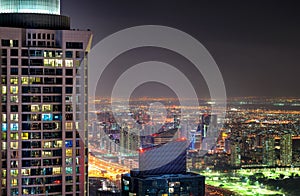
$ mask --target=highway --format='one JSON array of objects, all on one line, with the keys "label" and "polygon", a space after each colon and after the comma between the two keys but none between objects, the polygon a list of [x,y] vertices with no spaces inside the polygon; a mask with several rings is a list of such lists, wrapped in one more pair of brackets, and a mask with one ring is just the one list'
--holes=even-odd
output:
[{"label": "highway", "polygon": [[103,177],[108,178],[113,181],[119,180],[121,176],[121,174],[126,173],[127,173],[131,170],[130,169],[116,163],[108,162],[95,157],[96,156],[90,155],[89,156],[89,176],[92,177]]}]

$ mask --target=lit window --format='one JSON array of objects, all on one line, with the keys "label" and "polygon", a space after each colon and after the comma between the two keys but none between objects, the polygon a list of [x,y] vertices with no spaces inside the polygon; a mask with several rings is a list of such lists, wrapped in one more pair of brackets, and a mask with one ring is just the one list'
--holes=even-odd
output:
[{"label": "lit window", "polygon": [[49,157],[53,156],[52,151],[43,151],[42,154],[43,157]]},{"label": "lit window", "polygon": [[45,121],[52,121],[53,120],[52,115],[53,114],[42,114],[42,120]]},{"label": "lit window", "polygon": [[[6,77],[4,76],[2,76],[2,84],[6,84]],[[2,51],[3,53],[3,50]]]},{"label": "lit window", "polygon": [[28,132],[23,132],[22,135],[22,140],[28,140],[29,139],[29,135]]},{"label": "lit window", "polygon": [[66,158],[66,164],[68,165],[72,165],[72,158]]},{"label": "lit window", "polygon": [[72,149],[66,149],[66,156],[72,156]]},{"label": "lit window", "polygon": [[11,186],[18,186],[18,180],[16,179],[11,179]]},{"label": "lit window", "polygon": [[[62,57],[63,52],[61,51],[55,51],[55,57]],[[54,44],[53,43],[53,45],[54,45]]]},{"label": "lit window", "polygon": [[61,115],[59,114],[54,114],[53,117],[54,120],[61,120]]},{"label": "lit window", "polygon": [[62,174],[61,173],[61,167],[54,167],[53,170],[53,174],[56,175]]},{"label": "lit window", "polygon": [[23,195],[29,195],[29,188],[24,188],[22,189]]},{"label": "lit window", "polygon": [[65,97],[66,103],[72,103],[72,96],[67,96]]},{"label": "lit window", "polygon": [[73,125],[72,122],[66,122],[65,125],[66,130],[72,130],[73,127],[71,126]]},{"label": "lit window", "polygon": [[2,123],[2,131],[7,131],[7,123]]},{"label": "lit window", "polygon": [[73,145],[72,146],[73,142],[72,140],[68,140],[66,141],[65,142],[65,146],[68,148],[72,147]]},{"label": "lit window", "polygon": [[11,133],[10,136],[11,136],[11,140],[18,140],[19,139],[18,134],[19,133]]},{"label": "lit window", "polygon": [[18,114],[11,114],[10,117],[11,117],[11,121],[16,121],[17,123],[18,119]]},{"label": "lit window", "polygon": [[3,142],[2,140],[2,150],[6,150],[7,148],[7,142]]},{"label": "lit window", "polygon": [[13,94],[17,94],[18,92],[18,86],[11,86],[10,88],[10,92]]},{"label": "lit window", "polygon": [[56,148],[61,148],[62,146],[62,141],[55,141],[54,146]]},{"label": "lit window", "polygon": [[73,60],[65,60],[65,66],[68,67],[73,67]]},{"label": "lit window", "polygon": [[31,117],[30,117],[32,121],[38,121],[39,119],[39,114],[31,114]]},{"label": "lit window", "polygon": [[22,169],[21,171],[22,175],[26,175],[26,176],[30,175],[30,169]]},{"label": "lit window", "polygon": [[18,83],[18,78],[16,77],[12,77],[11,76],[10,83],[13,84],[17,85]]},{"label": "lit window", "polygon": [[30,84],[40,84],[41,82],[41,78],[39,77],[30,77]]},{"label": "lit window", "polygon": [[61,128],[61,124],[59,122],[55,122],[55,130],[59,130]]},{"label": "lit window", "polygon": [[5,186],[6,186],[6,179],[2,179],[2,185]]},{"label": "lit window", "polygon": [[7,101],[7,96],[6,95],[2,95],[2,103],[6,103]]},{"label": "lit window", "polygon": [[7,120],[7,115],[6,114],[2,114],[2,122],[6,122]]},{"label": "lit window", "polygon": [[14,103],[18,103],[18,96],[11,96],[10,99],[11,102]]},{"label": "lit window", "polygon": [[39,112],[40,110],[40,109],[39,105],[31,105],[31,112]]},{"label": "lit window", "polygon": [[44,148],[52,148],[53,147],[52,142],[45,142],[44,144]]},{"label": "lit window", "polygon": [[[18,174],[18,170],[11,170],[11,176],[12,176],[16,177]],[[13,162],[12,164],[14,164]]]},{"label": "lit window", "polygon": [[52,110],[52,105],[43,105],[42,107],[42,111],[45,112],[51,112]]},{"label": "lit window", "polygon": [[2,140],[6,140],[7,139],[7,135],[6,132],[2,132]]},{"label": "lit window", "polygon": [[7,174],[7,170],[6,169],[2,169],[2,177],[4,177],[5,178]]},{"label": "lit window", "polygon": [[55,60],[53,59],[44,59],[44,66],[50,66],[54,67],[55,65]]},{"label": "lit window", "polygon": [[72,167],[66,167],[66,174],[72,174]]},{"label": "lit window", "polygon": [[51,58],[55,56],[55,52],[53,51],[44,51],[44,57],[50,57]]},{"label": "lit window", "polygon": [[27,77],[21,77],[21,83],[24,84],[28,84],[29,82],[29,78]]},{"label": "lit window", "polygon": [[58,67],[62,67],[62,60],[60,59],[56,59],[55,62],[55,66]]},{"label": "lit window", "polygon": [[13,131],[18,131],[18,123],[10,123],[10,130]]},{"label": "lit window", "polygon": [[16,150],[18,149],[18,142],[10,142],[10,148]]},{"label": "lit window", "polygon": [[7,87],[6,86],[2,86],[2,94],[6,94],[7,92]]}]

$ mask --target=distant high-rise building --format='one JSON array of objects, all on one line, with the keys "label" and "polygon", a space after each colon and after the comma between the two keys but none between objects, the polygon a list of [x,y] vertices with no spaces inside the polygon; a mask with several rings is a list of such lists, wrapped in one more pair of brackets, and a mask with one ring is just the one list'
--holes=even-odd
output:
[{"label": "distant high-rise building", "polygon": [[78,195],[82,196],[87,195],[88,186],[87,173],[88,163],[87,132],[87,55],[91,47],[92,35],[90,31],[70,30],[70,18],[60,15],[60,0],[32,0],[28,1],[18,0],[0,0],[0,33],[1,93],[1,155],[1,160],[0,164],[1,170],[0,180],[2,185],[0,195],[58,195],[73,196]]},{"label": "distant high-rise building", "polygon": [[230,146],[231,155],[230,159],[231,158],[230,162],[232,167],[240,167],[241,165],[241,154],[239,145],[236,143],[232,143]]},{"label": "distant high-rise building", "polygon": [[120,146],[121,152],[122,154],[126,154],[135,152],[139,149],[140,145],[140,138],[138,134],[136,132],[135,128],[132,129],[128,128],[125,124],[120,130]]},{"label": "distant high-rise building", "polygon": [[194,147],[196,150],[200,150],[201,148],[201,143],[202,145],[201,138],[201,133],[200,132],[196,132],[194,138],[195,136]]},{"label": "distant high-rise building", "polygon": [[287,133],[283,135],[282,135],[280,139],[280,162],[282,166],[290,166],[292,163],[292,134],[288,133]]},{"label": "distant high-rise building", "polygon": [[215,148],[216,140],[219,135],[218,126],[217,115],[213,114],[205,114],[201,116],[201,132],[202,140],[200,146],[201,144],[201,148],[200,150],[208,151],[213,150],[214,146]]},{"label": "distant high-rise building", "polygon": [[275,138],[272,136],[267,136],[269,137],[265,137],[263,141],[263,164],[270,166],[275,166],[276,161],[275,150]]},{"label": "distant high-rise building", "polygon": [[209,132],[208,134],[209,130],[213,130],[217,129],[218,126],[217,121],[217,115],[215,115],[203,114],[201,117],[201,130],[202,138],[206,138],[210,133]]}]

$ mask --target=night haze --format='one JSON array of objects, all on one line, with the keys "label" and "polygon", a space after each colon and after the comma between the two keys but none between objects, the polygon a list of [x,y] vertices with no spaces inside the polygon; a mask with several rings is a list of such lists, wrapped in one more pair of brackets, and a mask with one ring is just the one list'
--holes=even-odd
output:
[{"label": "night haze", "polygon": [[[231,1],[222,2],[218,1],[205,2],[191,1],[121,1],[76,1],[64,0],[62,4],[62,13],[73,18],[71,26],[76,29],[91,29],[94,34],[94,44],[113,33],[123,29],[139,25],[163,25],[179,29],[198,39],[207,49],[213,57],[219,67],[224,79],[228,97],[262,96],[273,97],[299,97],[300,93],[298,89],[300,68],[299,64],[300,60],[299,56],[300,48],[299,4],[293,2],[265,1],[249,1],[245,2]],[[206,97],[208,93],[200,73],[192,75],[189,79],[193,81],[196,90]],[[154,50],[145,55],[137,49],[135,57],[141,59],[158,54]],[[120,61],[129,62],[132,55],[121,54]],[[172,63],[172,55],[158,58]],[[183,64],[182,72],[191,72],[188,65]],[[118,72],[118,67],[112,73]]]}]

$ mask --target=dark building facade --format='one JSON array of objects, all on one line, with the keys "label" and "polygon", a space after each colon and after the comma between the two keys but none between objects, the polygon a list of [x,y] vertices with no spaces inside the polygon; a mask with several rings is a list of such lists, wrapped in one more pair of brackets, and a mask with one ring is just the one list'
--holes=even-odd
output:
[{"label": "dark building facade", "polygon": [[[167,143],[163,143],[159,145],[155,145],[151,147],[140,149],[139,156],[139,169],[130,170],[130,174],[123,174],[121,185],[122,195],[126,196],[133,195],[147,196],[168,195],[187,195],[204,196],[205,192],[205,177],[198,174],[186,172],[186,151],[190,143],[184,138],[179,138]],[[169,138],[169,134],[165,135]],[[159,136],[163,138],[163,134]]]},{"label": "dark building facade", "polygon": [[184,196],[205,196],[205,180],[204,176],[192,173],[184,173],[182,174],[176,174],[154,175],[147,175],[138,177],[133,174],[126,174],[122,175],[122,180],[121,184],[122,188],[122,196],[127,196],[131,195],[144,196],[148,195],[149,196],[173,196],[177,195]]}]

